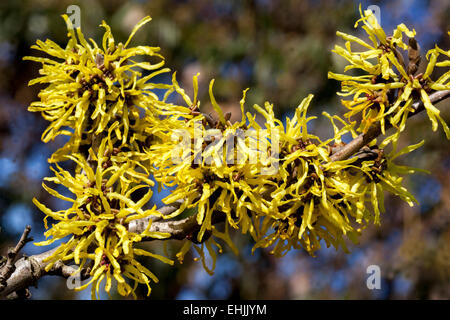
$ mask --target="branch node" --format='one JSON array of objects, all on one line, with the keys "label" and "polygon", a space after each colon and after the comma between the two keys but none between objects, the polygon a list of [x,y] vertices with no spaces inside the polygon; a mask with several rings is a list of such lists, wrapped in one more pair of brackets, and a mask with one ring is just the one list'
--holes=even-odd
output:
[{"label": "branch node", "polygon": [[7,254],[7,258],[2,260],[2,266],[0,270],[0,292],[7,286],[7,281],[16,269],[15,264],[16,259],[19,253],[28,242],[33,241],[33,238],[29,237],[29,233],[31,232],[31,226],[27,225],[24,230],[20,239],[14,248],[9,248]]}]

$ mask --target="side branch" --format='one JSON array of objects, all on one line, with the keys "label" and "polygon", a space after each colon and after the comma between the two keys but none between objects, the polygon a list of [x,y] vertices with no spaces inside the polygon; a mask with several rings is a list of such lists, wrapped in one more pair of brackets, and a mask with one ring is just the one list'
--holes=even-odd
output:
[{"label": "side branch", "polygon": [[[5,298],[9,295],[26,288],[37,283],[37,280],[46,275],[57,275],[66,278],[70,276],[75,270],[59,261],[47,272],[45,269],[48,263],[44,260],[49,257],[57,250],[53,249],[42,253],[28,257],[22,258],[12,265],[12,272],[5,279],[5,285],[0,286],[0,298]],[[130,232],[140,233],[146,230],[150,218],[154,219],[149,231],[154,232],[166,232],[172,234],[171,239],[182,239],[195,230],[196,221],[194,216],[178,221],[168,220],[164,221],[155,221],[161,219],[159,216],[154,216],[132,221],[129,225]],[[163,215],[167,215],[173,212],[179,208],[180,202],[163,207],[157,210]],[[3,274],[4,268],[1,268],[0,273]],[[18,245],[22,243],[23,235]]]},{"label": "side branch", "polygon": [[[380,135],[381,135],[381,127],[379,123],[377,123],[370,127],[366,133],[361,134],[346,145],[340,148],[330,157],[331,161],[336,161],[348,159],[351,156],[357,152],[364,146]],[[439,91],[432,94],[429,97],[432,103],[437,103],[449,97],[450,97],[450,90],[442,90],[444,91]],[[409,117],[413,116],[419,113],[425,109],[424,105],[422,101],[417,101],[411,106],[416,110],[408,115]],[[386,124],[385,128],[386,130],[390,128],[390,124]]]},{"label": "side branch", "polygon": [[6,287],[8,278],[10,278],[11,274],[15,271],[15,261],[19,253],[28,242],[32,241],[34,240],[28,236],[31,231],[31,226],[27,225],[19,241],[15,247],[11,249],[9,249],[7,254],[7,258],[4,264],[0,269],[0,291]]}]

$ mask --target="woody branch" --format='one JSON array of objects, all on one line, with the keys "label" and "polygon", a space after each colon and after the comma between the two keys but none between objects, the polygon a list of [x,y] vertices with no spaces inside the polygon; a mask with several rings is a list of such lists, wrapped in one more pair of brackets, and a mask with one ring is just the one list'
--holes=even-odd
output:
[{"label": "woody branch", "polygon": [[[0,287],[0,298],[11,297],[16,293],[27,288],[31,285],[35,285],[40,278],[46,275],[57,275],[67,278],[75,271],[61,262],[56,264],[48,272],[44,270],[47,264],[44,260],[52,254],[55,249],[53,249],[42,253],[28,257],[23,257],[14,264],[13,272],[6,276],[4,282],[6,284]],[[142,233],[148,226],[150,218],[153,221],[148,231],[169,233],[171,236],[163,240],[175,239],[182,240],[198,231],[199,227],[196,220],[196,215],[192,215],[188,217],[180,220],[164,220],[164,218],[154,216],[136,220],[129,224],[129,232]],[[331,161],[337,161],[347,159],[354,155],[374,139],[381,135],[381,128],[378,122],[369,128],[366,133],[361,134],[347,144],[341,147],[332,150]],[[450,90],[444,90],[435,92],[429,96],[431,102],[435,104],[450,97]],[[177,202],[171,205],[165,206],[159,209],[162,216],[167,215],[178,209],[181,202]],[[425,110],[423,102],[417,101],[412,105],[415,110],[408,115],[411,117]],[[212,223],[216,224],[223,221],[223,216],[216,213],[216,217]],[[144,238],[145,241],[156,240],[149,238]],[[23,247],[24,243],[19,248],[15,254]],[[0,274],[4,274],[3,269],[0,269]],[[386,129],[390,128],[387,124]]]}]

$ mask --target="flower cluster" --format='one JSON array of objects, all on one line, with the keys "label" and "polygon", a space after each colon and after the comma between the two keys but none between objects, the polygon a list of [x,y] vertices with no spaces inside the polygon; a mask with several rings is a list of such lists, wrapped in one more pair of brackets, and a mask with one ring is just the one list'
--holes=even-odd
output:
[{"label": "flower cluster", "polygon": [[[450,89],[449,71],[433,82],[430,77],[434,67],[449,67],[449,60],[437,62],[438,55],[449,57],[450,53],[437,47],[426,54],[429,62],[425,73],[416,75],[420,61],[419,47],[414,37],[416,32],[401,24],[388,38],[370,11],[365,11],[357,23],[362,22],[372,44],[350,35],[338,32],[346,41],[345,48],[336,45],[335,51],[350,63],[345,69],[360,69],[366,74],[358,76],[329,73],[329,77],[342,81],[342,95],[353,97],[341,103],[350,110],[346,115],[347,120],[324,113],[334,130],[334,136],[326,141],[308,132],[308,108],[314,96],[308,95],[296,109],[294,116],[283,122],[276,118],[273,105],[267,102],[263,106],[255,105],[256,115],[245,111],[246,89],[239,104],[242,112],[241,120],[231,124],[229,114],[224,114],[213,94],[214,79],[209,86],[210,101],[217,114],[217,119],[200,112],[197,75],[193,77],[193,99],[189,96],[177,81],[175,72],[170,84],[157,83],[155,76],[168,71],[157,47],[128,47],[132,37],[150,18],[144,18],[133,30],[125,44],[115,42],[109,26],[103,21],[105,32],[101,48],[91,39],[87,43],[79,27],[75,32],[68,18],[64,16],[69,31],[67,47],[62,48],[50,40],[40,41],[33,47],[55,58],[25,57],[42,64],[41,77],[29,82],[48,84],[28,110],[40,112],[50,123],[41,138],[45,143],[60,135],[68,135],[71,139],[48,160],[55,163],[54,176],[44,180],[68,189],[75,197],[70,197],[43,183],[44,189],[54,196],[71,204],[66,210],[53,211],[35,199],[34,203],[45,215],[46,236],[51,238],[38,244],[43,246],[68,237],[46,261],[48,271],[58,261],[74,261],[79,267],[78,272],[88,270],[92,279],[79,290],[91,285],[93,299],[104,279],[106,292],[110,292],[113,279],[121,296],[133,295],[138,283],[146,284],[150,293],[150,281],[157,281],[157,277],[137,260],[138,256],[150,256],[172,265],[174,260],[135,247],[136,243],[149,239],[171,239],[171,232],[150,231],[153,219],[179,222],[194,217],[195,228],[191,228],[176,256],[181,264],[192,246],[208,273],[213,273],[222,242],[238,253],[230,232],[234,229],[250,236],[255,243],[254,248],[270,248],[273,255],[282,256],[292,249],[302,248],[313,256],[323,243],[347,251],[347,238],[356,244],[362,231],[370,223],[380,224],[385,191],[398,196],[412,206],[416,200],[402,185],[403,176],[416,169],[396,165],[393,160],[421,146],[423,142],[397,151],[397,141],[415,102],[421,99],[435,130],[440,120],[448,137],[449,129],[428,97],[433,91]],[[357,136],[357,131],[365,132],[376,123],[384,132],[392,125],[397,131],[379,144],[374,139],[349,159],[332,161],[333,150],[345,146],[343,135]],[[161,188],[171,187],[174,191],[162,201],[168,205],[177,204],[178,209],[164,216],[151,203],[153,181]],[[147,223],[145,230],[138,233],[129,231],[129,223],[137,220]],[[69,160],[75,164],[74,174],[64,169],[57,163]],[[157,59],[156,63],[138,62],[137,55]],[[409,65],[405,66],[400,49],[408,51]],[[354,52],[351,43],[360,44],[366,51]],[[167,102],[173,93],[181,104]],[[363,115],[360,124],[350,118],[358,114]],[[156,93],[156,89],[166,90],[161,99]],[[134,288],[126,279],[135,280]],[[402,40],[405,34],[409,39],[407,44]],[[212,259],[212,266],[208,266],[208,257]]]},{"label": "flower cluster", "polygon": [[[30,81],[29,85],[40,83],[49,85],[39,93],[40,101],[32,102],[28,111],[39,112],[50,124],[42,135],[42,141],[49,142],[59,135],[70,135],[70,141],[51,157],[50,162],[64,161],[65,155],[77,152],[81,149],[87,149],[94,143],[93,138],[106,131],[112,133],[122,146],[136,142],[144,143],[150,132],[144,132],[148,126],[140,114],[145,113],[147,122],[159,116],[180,113],[180,110],[175,107],[169,109],[166,102],[160,100],[154,89],[171,89],[171,85],[150,82],[155,76],[170,71],[164,67],[164,58],[158,53],[159,47],[140,46],[128,48],[129,43],[139,28],[151,19],[148,17],[139,22],[134,28],[125,44],[120,43],[116,44],[109,26],[103,21],[101,25],[105,30],[101,48],[91,39],[91,45],[86,41],[80,28],[74,29],[69,18],[64,15],[68,30],[69,41],[66,47],[62,48],[48,38],[45,42],[39,40],[31,47],[51,55],[54,59],[39,57],[25,57],[24,59],[42,63],[41,76]],[[159,59],[156,63],[134,61],[141,56]],[[144,77],[142,71],[152,71]]]},{"label": "flower cluster", "polygon": [[[226,241],[230,246],[228,231],[233,228],[251,236],[255,242],[254,249],[273,246],[272,252],[281,257],[292,248],[303,248],[312,255],[319,249],[321,240],[337,249],[341,247],[346,251],[345,236],[356,243],[362,228],[371,222],[379,224],[384,190],[400,196],[412,205],[414,199],[401,184],[402,178],[397,174],[398,168],[380,149],[372,150],[371,158],[361,161],[357,158],[339,161],[330,161],[330,145],[333,141],[335,146],[343,145],[342,136],[347,133],[355,137],[354,123],[348,123],[339,117],[326,114],[334,128],[335,136],[325,141],[307,131],[307,123],[315,117],[307,117],[307,110],[312,98],[312,94],[303,100],[292,119],[286,119],[286,126],[275,117],[272,104],[266,103],[264,108],[254,105],[255,110],[266,119],[264,129],[255,121],[256,115],[244,114],[245,92],[241,102],[242,120],[233,124],[226,120],[210,91],[211,99],[219,115],[219,120],[205,126],[205,121],[191,123],[182,135],[198,137],[194,131],[205,132],[202,139],[189,139],[180,151],[181,155],[178,162],[174,164],[173,155],[179,141],[176,139],[153,145],[149,150],[150,162],[156,167],[155,178],[164,186],[177,186],[170,195],[163,200],[167,205],[182,200],[178,213],[191,208],[197,208],[197,221],[201,227],[194,239],[200,244],[218,233],[213,223],[219,221],[225,221]],[[402,173],[413,172],[405,169]]]},{"label": "flower cluster", "polygon": [[[448,57],[448,53],[437,47],[429,51],[426,56],[428,62],[425,72],[417,74],[421,61],[420,48],[415,38],[416,32],[407,28],[404,24],[400,24],[393,32],[392,36],[387,36],[371,10],[366,10],[355,24],[355,28],[362,22],[362,28],[367,33],[370,43],[356,37],[338,31],[337,35],[345,39],[345,48],[337,45],[333,51],[343,57],[349,62],[344,71],[355,69],[361,70],[362,75],[348,75],[329,72],[328,77],[341,81],[343,91],[339,95],[353,98],[349,100],[342,100],[342,104],[350,111],[345,114],[349,119],[356,114],[361,114],[362,118],[359,130],[365,132],[374,123],[380,123],[383,134],[385,133],[386,122],[396,128],[401,132],[405,127],[406,120],[410,114],[415,112],[413,101],[421,100],[432,123],[433,132],[437,130],[439,120],[443,127],[448,140],[450,137],[450,131],[447,125],[440,115],[440,111],[430,102],[429,95],[437,90],[450,90],[450,85],[448,81],[449,71],[434,82],[431,77],[435,66],[449,66],[449,60],[436,63],[438,55],[442,54]],[[356,51],[352,48],[352,44],[358,45],[363,51]],[[406,63],[403,57],[406,50],[409,61]],[[403,41],[405,36],[408,37],[408,44]]]}]

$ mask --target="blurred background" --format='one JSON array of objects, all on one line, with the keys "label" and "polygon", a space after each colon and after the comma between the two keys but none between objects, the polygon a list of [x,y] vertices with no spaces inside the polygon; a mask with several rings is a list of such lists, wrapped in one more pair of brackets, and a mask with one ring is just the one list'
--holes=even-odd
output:
[{"label": "blurred background", "polygon": [[[154,19],[135,36],[134,43],[161,47],[168,67],[177,72],[178,78],[187,91],[191,92],[193,75],[200,71],[200,94],[204,97],[203,110],[209,111],[207,88],[211,78],[216,78],[215,97],[226,111],[232,111],[233,119],[240,119],[239,103],[243,89],[248,88],[247,111],[255,103],[262,104],[267,100],[274,104],[279,117],[291,116],[294,109],[309,92],[315,95],[309,112],[320,117],[312,122],[311,131],[325,139],[333,133],[327,121],[320,116],[323,110],[343,116],[345,111],[334,93],[340,89],[337,81],[327,79],[327,71],[342,72],[345,61],[331,52],[335,43],[344,44],[335,34],[337,30],[359,35],[352,27],[358,16],[359,1],[220,0],[208,1],[157,0],[141,1],[96,0],[82,1],[49,0],[35,1],[1,0],[0,8],[0,254],[4,255],[9,247],[16,243],[26,224],[32,225],[32,235],[36,241],[43,240],[43,214],[32,205],[33,196],[55,209],[63,204],[50,197],[41,187],[42,178],[51,174],[46,160],[61,142],[42,144],[40,137],[47,124],[39,115],[27,112],[27,106],[36,99],[40,86],[27,87],[28,81],[38,75],[39,64],[22,60],[22,56],[38,54],[29,48],[38,39],[50,38],[62,46],[66,44],[66,28],[61,16],[72,3],[81,7],[81,25],[86,37],[101,41],[103,29],[97,26],[104,20],[111,25],[116,41],[124,42],[135,23],[148,14]],[[258,250],[252,255],[249,240],[237,234],[236,241],[241,250],[237,257],[228,249],[219,257],[215,274],[210,276],[188,255],[183,265],[167,266],[152,260],[144,261],[159,278],[161,283],[153,285],[150,299],[450,299],[450,148],[442,129],[432,133],[429,119],[423,114],[412,118],[400,141],[401,146],[426,140],[425,145],[405,158],[398,159],[401,163],[430,170],[432,174],[416,174],[405,179],[405,184],[421,203],[413,208],[393,197],[387,197],[381,227],[370,226],[363,234],[360,245],[349,245],[350,255],[324,246],[314,259],[302,251],[292,251],[281,260],[269,255],[267,250]],[[450,2],[445,0],[399,0],[395,1],[362,1],[363,8],[377,4],[381,9],[381,24],[388,33],[401,22],[416,30],[423,54],[435,44],[446,50],[450,49]],[[32,299],[91,299],[89,290],[79,293],[69,290],[64,279],[49,276],[40,280],[37,288],[31,287]],[[382,280],[380,290],[369,290],[366,285],[368,265],[380,265]],[[439,103],[443,119],[450,122],[450,101]],[[28,244],[23,253],[30,255],[49,249]],[[144,244],[159,253],[164,249],[161,242]],[[174,240],[165,249],[174,254],[180,245]],[[139,288],[139,298],[146,298],[146,287]],[[156,194],[153,201],[159,205],[164,194]],[[168,75],[158,79],[164,82],[171,81]]]}]

